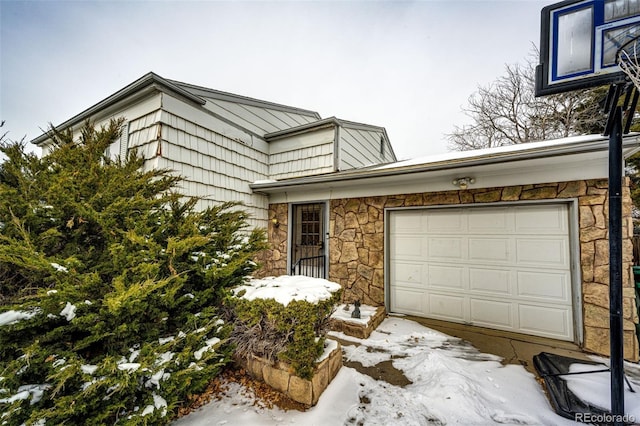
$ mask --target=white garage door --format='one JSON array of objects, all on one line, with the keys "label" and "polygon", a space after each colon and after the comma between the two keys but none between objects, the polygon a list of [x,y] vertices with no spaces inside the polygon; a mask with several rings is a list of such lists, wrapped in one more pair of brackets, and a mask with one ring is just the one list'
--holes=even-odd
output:
[{"label": "white garage door", "polygon": [[408,314],[566,340],[574,340],[568,219],[568,207],[564,204],[545,204],[502,207],[485,207],[399,210],[390,212],[389,223],[390,308],[392,312]]}]

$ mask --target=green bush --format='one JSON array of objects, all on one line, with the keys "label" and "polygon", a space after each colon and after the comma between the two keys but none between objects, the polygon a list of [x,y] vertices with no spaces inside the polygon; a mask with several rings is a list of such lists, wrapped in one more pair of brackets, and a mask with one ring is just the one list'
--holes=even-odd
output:
[{"label": "green bush", "polygon": [[224,204],[199,213],[193,210],[196,200],[188,200],[173,191],[180,180],[166,170],[143,171],[143,160],[133,152],[125,159],[110,160],[103,152],[119,137],[120,123],[115,121],[96,131],[88,122],[79,141],[73,141],[70,133],[51,133],[56,149],[42,158],[26,152],[24,144],[1,142],[0,149],[8,159],[0,165],[0,362],[0,424],[167,424],[190,395],[203,391],[210,380],[231,360],[232,350],[228,339],[232,326],[223,320],[219,307],[229,288],[239,285],[258,266],[251,260],[264,246],[263,232],[247,230],[247,215],[232,204]]},{"label": "green bush", "polygon": [[297,376],[306,379],[312,379],[318,357],[323,353],[325,337],[330,317],[341,297],[341,291],[336,291],[330,298],[314,303],[303,300],[290,301],[286,306],[273,299],[257,299],[249,300],[238,297],[230,297],[226,300],[231,308],[231,321],[234,326],[231,338],[236,347],[236,355],[245,358],[253,354],[267,359],[273,362],[282,361],[289,363]]}]

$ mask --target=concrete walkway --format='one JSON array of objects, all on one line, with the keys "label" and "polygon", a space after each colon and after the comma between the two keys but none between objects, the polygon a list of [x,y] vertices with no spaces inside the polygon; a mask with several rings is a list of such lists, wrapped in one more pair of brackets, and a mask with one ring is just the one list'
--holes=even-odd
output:
[{"label": "concrete walkway", "polygon": [[[582,352],[580,348],[574,343],[539,337],[501,331],[492,329],[404,315],[398,315],[397,317],[413,321],[424,326],[462,340],[463,341],[450,343],[469,360],[481,360],[487,354],[496,355],[502,358],[502,363],[522,365],[527,371],[538,377],[533,364],[533,356],[542,352],[546,352],[589,361],[588,354]],[[392,359],[370,366],[363,366],[360,362],[343,359],[343,365],[354,369],[373,378],[402,387],[412,382],[405,377],[403,372],[394,367]],[[340,342],[343,347],[359,344],[349,340],[343,340],[333,336],[332,338]],[[393,313],[386,316],[393,317]]]},{"label": "concrete walkway", "polygon": [[528,371],[537,375],[533,363],[533,356],[543,352],[547,352],[580,359],[589,359],[585,353],[574,343],[540,337],[519,334],[479,327],[411,316],[401,316],[404,318],[412,320],[422,325],[449,335],[463,339],[469,342],[481,352],[498,355],[503,358],[503,364],[520,364]]}]

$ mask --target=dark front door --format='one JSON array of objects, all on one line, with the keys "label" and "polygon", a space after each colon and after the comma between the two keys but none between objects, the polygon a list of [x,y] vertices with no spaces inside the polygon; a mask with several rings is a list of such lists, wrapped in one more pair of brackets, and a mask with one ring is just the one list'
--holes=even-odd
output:
[{"label": "dark front door", "polygon": [[314,203],[310,204],[300,204],[292,206],[292,239],[291,243],[292,251],[291,275],[302,275],[319,278],[325,278],[325,229],[324,223],[325,207],[325,203]]}]

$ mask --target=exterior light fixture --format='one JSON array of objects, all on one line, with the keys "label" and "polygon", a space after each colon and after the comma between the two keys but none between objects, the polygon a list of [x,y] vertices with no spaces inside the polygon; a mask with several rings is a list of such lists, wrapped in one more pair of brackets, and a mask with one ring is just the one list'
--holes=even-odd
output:
[{"label": "exterior light fixture", "polygon": [[275,228],[279,228],[280,224],[278,220],[276,219],[278,218],[274,218],[272,219],[271,220],[271,221]]},{"label": "exterior light fixture", "polygon": [[467,189],[469,185],[475,183],[475,179],[470,177],[463,177],[455,179],[452,182],[453,185],[458,187],[462,190],[463,190]]}]

